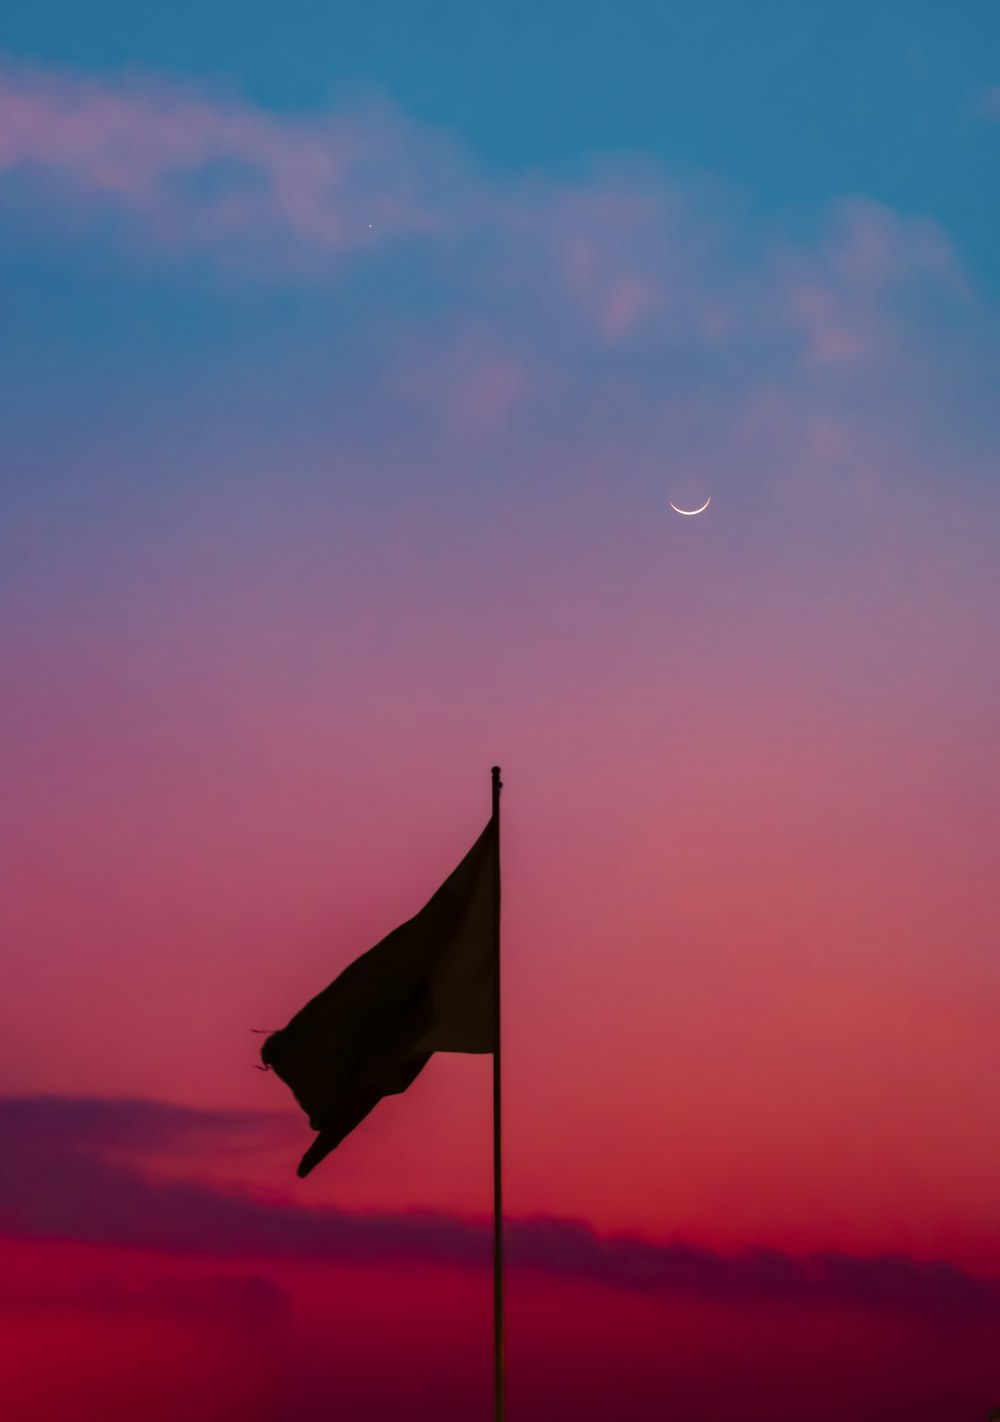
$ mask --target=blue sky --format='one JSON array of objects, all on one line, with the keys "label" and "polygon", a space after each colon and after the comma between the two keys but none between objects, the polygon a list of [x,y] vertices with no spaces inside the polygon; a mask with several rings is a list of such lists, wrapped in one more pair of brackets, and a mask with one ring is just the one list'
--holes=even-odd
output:
[{"label": "blue sky", "polygon": [[[755,214],[776,214],[808,230],[819,204],[839,195],[860,193],[905,214],[923,214],[942,224],[977,283],[994,294],[1000,287],[996,168],[1000,125],[982,113],[1000,70],[1000,12],[987,1],[944,7],[929,0],[829,6],[713,0],[698,5],[532,3],[490,7],[440,3],[363,5],[191,3],[149,8],[111,0],[99,12],[48,0],[37,5],[9,7],[0,22],[0,54],[15,66],[24,63],[109,75],[138,72],[204,82],[215,94],[243,98],[267,111],[305,114],[383,96],[415,123],[443,129],[487,172],[577,175],[601,155],[627,155],[654,163],[673,178],[720,181],[752,231]],[[31,333],[56,305],[93,338],[107,323],[116,331],[120,302],[156,301],[149,289],[126,291],[122,264],[68,260],[57,233],[12,229],[4,243],[6,338],[19,346],[18,362],[33,360]],[[175,288],[156,315],[159,349],[183,343],[198,315]],[[221,334],[218,311],[199,339]]]},{"label": "blue sky", "polygon": [[[984,117],[984,105],[1000,74],[1000,14],[992,4],[881,3],[828,6],[712,0],[687,6],[541,3],[489,7],[439,3],[366,5],[182,3],[143,8],[115,0],[99,11],[49,1],[8,8],[0,23],[0,53],[8,63],[115,77],[135,73],[204,84],[210,92],[278,113],[310,114],[383,97],[414,123],[445,132],[484,173],[578,177],[604,154],[652,163],[670,179],[720,185],[744,241],[753,242],[761,222],[777,216],[791,230],[810,231],[824,202],[843,195],[863,194],[904,215],[927,215],[945,230],[978,288],[995,295],[1000,287],[996,170],[1000,123]],[[64,234],[61,222],[32,222],[22,209],[0,235],[4,272],[3,369],[16,390],[58,378],[61,351],[71,358],[95,347],[135,369],[128,332],[154,321],[155,341],[141,343],[151,372],[190,346],[244,346],[257,321],[280,343],[283,328],[306,340],[321,319],[307,290],[241,294],[239,306],[191,287],[191,273],[138,272],[101,233]],[[399,290],[400,300],[427,302],[427,291]],[[337,293],[338,315],[353,299],[342,283]],[[58,348],[44,336],[54,320],[60,325]],[[354,268],[352,290],[366,278]]]},{"label": "blue sky", "polygon": [[371,90],[386,94],[416,119],[456,131],[487,163],[509,168],[569,168],[596,152],[651,154],[672,170],[720,172],[766,204],[797,204],[835,192],[861,192],[906,209],[927,212],[961,233],[976,264],[996,282],[996,243],[989,240],[989,212],[995,212],[996,133],[976,119],[981,95],[996,83],[1000,59],[1000,16],[989,0],[946,7],[928,0],[826,6],[710,0],[698,5],[521,3],[493,7],[443,3],[366,5],[181,3],[167,7],[137,7],[119,0],[101,6],[99,19],[82,7],[52,1],[9,9],[0,25],[0,48],[12,57],[95,70],[138,67],[203,78],[231,87],[271,109],[308,110]]}]

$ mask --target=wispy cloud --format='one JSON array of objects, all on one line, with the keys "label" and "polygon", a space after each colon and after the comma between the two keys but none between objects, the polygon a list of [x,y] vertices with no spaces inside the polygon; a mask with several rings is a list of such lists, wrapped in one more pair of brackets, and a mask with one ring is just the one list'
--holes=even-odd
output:
[{"label": "wispy cloud", "polygon": [[994,85],[987,89],[980,97],[977,107],[977,111],[980,117],[987,120],[1000,122],[1000,85]]},{"label": "wispy cloud", "polygon": [[[414,122],[382,101],[316,114],[276,114],[237,97],[152,76],[100,77],[8,65],[0,69],[0,200],[39,221],[47,213],[92,220],[162,256],[199,254],[258,277],[335,271],[349,258],[373,257],[418,241],[440,277],[509,327],[513,309],[532,330],[554,324],[570,347],[582,338],[614,350],[628,343],[720,347],[787,338],[806,366],[839,368],[866,360],[881,342],[882,297],[902,283],[941,278],[955,263],[948,243],[931,222],[896,215],[873,202],[849,199],[834,203],[812,241],[793,241],[774,228],[744,250],[746,217],[727,216],[721,186],[672,180],[653,165],[605,161],[573,180],[542,175],[492,176],[444,132]],[[517,398],[509,362],[494,364],[478,381],[470,403],[487,423]]]},{"label": "wispy cloud", "polygon": [[[16,1237],[44,1236],[214,1254],[367,1261],[407,1258],[479,1267],[489,1258],[490,1230],[486,1222],[433,1212],[366,1213],[291,1204],[218,1189],[201,1181],[159,1181],[147,1168],[149,1156],[171,1143],[203,1142],[206,1158],[229,1142],[272,1127],[274,1117],[232,1112],[204,1112],[150,1102],[41,1097],[0,1100],[0,1124],[6,1144],[0,1172],[0,1230]],[[761,1247],[729,1257],[684,1241],[659,1242],[635,1235],[600,1236],[586,1222],[545,1217],[509,1221],[508,1248],[512,1265],[630,1290],[656,1290],[731,1301],[766,1297],[963,1317],[1000,1314],[1000,1284],[975,1278],[949,1264],[898,1257],[861,1258],[833,1251],[800,1257]],[[269,1308],[275,1303],[247,1282],[229,1285],[247,1306]],[[127,1146],[134,1158],[123,1162],[120,1151]]]},{"label": "wispy cloud", "polygon": [[0,172],[29,184],[29,198],[126,214],[147,237],[168,247],[228,248],[238,256],[241,239],[311,248],[337,255],[377,243],[383,237],[426,231],[441,220],[440,205],[432,203],[434,159],[447,145],[427,140],[384,107],[302,120],[271,114],[238,100],[228,100],[155,79],[101,80],[64,73],[7,68],[0,72]]}]

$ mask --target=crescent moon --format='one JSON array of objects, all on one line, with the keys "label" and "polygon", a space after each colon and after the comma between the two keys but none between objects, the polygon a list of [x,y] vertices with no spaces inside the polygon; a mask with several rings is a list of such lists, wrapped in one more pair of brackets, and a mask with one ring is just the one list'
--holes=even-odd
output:
[{"label": "crescent moon", "polygon": [[711,502],[711,495],[702,506],[693,510],[687,510],[680,508],[670,501],[670,507],[676,512],[685,516],[694,516],[705,511]]}]

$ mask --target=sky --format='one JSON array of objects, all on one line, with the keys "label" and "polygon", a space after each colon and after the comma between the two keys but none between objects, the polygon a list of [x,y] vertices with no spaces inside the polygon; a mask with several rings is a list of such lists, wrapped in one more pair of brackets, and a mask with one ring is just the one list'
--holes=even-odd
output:
[{"label": "sky", "polygon": [[0,1316],[16,1346],[1,1375],[25,1422],[188,1415],[191,1422],[490,1415],[490,1061],[438,1055],[405,1095],[385,1101],[306,1182],[294,1178],[309,1128],[280,1082],[253,1069],[261,1041],[362,951],[421,907],[487,821],[492,763],[503,766],[504,1180],[509,1227],[508,1380],[510,1420],[677,1412],[689,1419],[981,1415],[1000,1402],[995,1340],[1000,1313],[997,788],[1000,381],[1000,12],[990,3],[700,4],[319,5],[306,0],[84,6],[41,0],[0,16],[0,599],[5,674],[0,716],[4,892],[0,1078]]}]

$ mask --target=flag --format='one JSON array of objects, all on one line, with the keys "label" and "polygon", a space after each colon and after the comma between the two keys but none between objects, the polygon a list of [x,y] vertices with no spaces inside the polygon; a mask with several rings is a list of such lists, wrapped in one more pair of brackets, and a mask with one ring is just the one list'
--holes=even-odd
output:
[{"label": "flag", "polygon": [[299,1163],[298,1176],[304,1177],[357,1126],[383,1096],[402,1092],[411,1084],[434,1052],[492,1053],[496,1046],[496,952],[499,918],[499,869],[497,820],[493,817],[466,856],[422,909],[349,966],[293,1017],[286,1027],[267,1036],[261,1051],[262,1061],[289,1086],[318,1135]]}]

